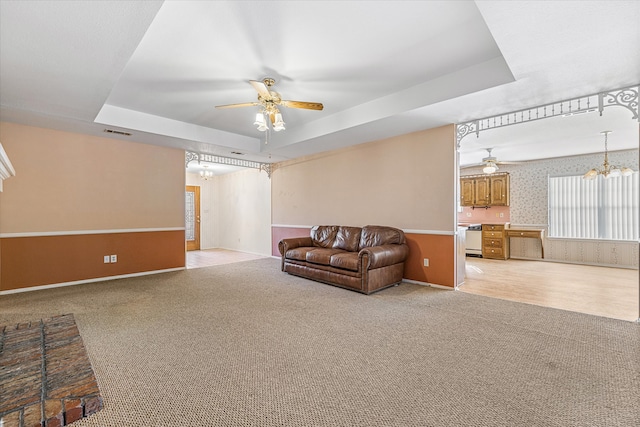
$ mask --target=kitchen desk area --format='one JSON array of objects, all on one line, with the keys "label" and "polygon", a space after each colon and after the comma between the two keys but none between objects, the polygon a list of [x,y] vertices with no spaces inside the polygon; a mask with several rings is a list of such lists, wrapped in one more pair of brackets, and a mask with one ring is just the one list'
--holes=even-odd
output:
[{"label": "kitchen desk area", "polygon": [[510,238],[532,238],[536,239],[540,241],[541,255],[541,259],[544,259],[544,229],[527,229],[509,228],[505,230],[506,238],[510,240]]},{"label": "kitchen desk area", "polygon": [[541,252],[540,257],[544,259],[544,229],[522,228],[512,228],[509,223],[493,224],[459,224],[467,227],[466,234],[466,255],[477,256],[481,256],[485,258],[506,260],[510,258],[510,244],[512,238],[530,238],[537,239],[540,243]]}]

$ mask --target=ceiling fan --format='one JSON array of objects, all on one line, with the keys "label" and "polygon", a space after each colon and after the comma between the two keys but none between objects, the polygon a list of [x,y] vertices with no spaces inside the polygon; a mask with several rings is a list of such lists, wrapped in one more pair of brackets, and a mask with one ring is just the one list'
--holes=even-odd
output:
[{"label": "ceiling fan", "polygon": [[488,156],[483,158],[481,163],[472,164],[463,166],[460,167],[463,169],[474,167],[483,166],[483,172],[488,174],[496,172],[499,168],[498,165],[507,164],[520,164],[520,162],[516,162],[498,161],[496,157],[492,156],[491,152],[492,152],[493,148],[486,148],[487,152],[488,152]]},{"label": "ceiling fan", "polygon": [[261,132],[267,130],[267,125],[264,119],[264,115],[269,115],[274,131],[284,130],[284,123],[278,107],[281,106],[289,108],[293,108],[315,110],[323,110],[323,103],[283,100],[278,92],[270,89],[275,83],[275,79],[266,76],[262,81],[250,80],[250,83],[258,93],[258,102],[250,102],[215,106],[221,109],[254,106],[260,106],[261,110],[257,115],[255,124]]}]

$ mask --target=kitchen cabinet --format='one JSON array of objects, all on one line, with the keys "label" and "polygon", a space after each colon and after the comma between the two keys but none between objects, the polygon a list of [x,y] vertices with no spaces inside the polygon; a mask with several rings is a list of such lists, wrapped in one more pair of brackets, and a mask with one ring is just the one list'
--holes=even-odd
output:
[{"label": "kitchen cabinet", "polygon": [[509,240],[507,237],[505,230],[509,228],[509,224],[482,224],[482,254],[483,258],[497,259],[501,259],[505,260],[509,258]]},{"label": "kitchen cabinet", "polygon": [[460,178],[460,188],[461,206],[509,206],[509,173],[501,173],[499,174],[464,176]]},{"label": "kitchen cabinet", "polygon": [[509,174],[500,174],[498,175],[493,175],[489,176],[489,191],[490,199],[489,206],[509,206]]}]

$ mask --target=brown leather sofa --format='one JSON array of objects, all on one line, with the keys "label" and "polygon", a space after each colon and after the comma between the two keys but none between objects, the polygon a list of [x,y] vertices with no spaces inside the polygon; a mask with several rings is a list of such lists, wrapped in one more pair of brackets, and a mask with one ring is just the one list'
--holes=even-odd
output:
[{"label": "brown leather sofa", "polygon": [[403,277],[404,266],[409,250],[403,231],[392,227],[368,225],[364,227],[328,226],[313,226],[308,237],[282,239],[278,245],[282,260],[281,267],[283,271],[295,275],[368,294],[401,282]]}]

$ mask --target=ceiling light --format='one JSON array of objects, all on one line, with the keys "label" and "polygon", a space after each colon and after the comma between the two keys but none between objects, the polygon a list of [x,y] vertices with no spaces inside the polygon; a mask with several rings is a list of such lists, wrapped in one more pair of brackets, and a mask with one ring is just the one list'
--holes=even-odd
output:
[{"label": "ceiling light", "polygon": [[483,168],[483,172],[486,174],[491,174],[497,171],[498,170],[498,166],[493,162],[487,162],[485,167]]},{"label": "ceiling light", "polygon": [[604,134],[605,138],[604,144],[605,142],[604,160],[602,169],[594,168],[588,171],[583,177],[583,179],[592,180],[596,179],[598,175],[602,175],[606,178],[615,177],[625,176],[629,176],[633,174],[633,170],[627,167],[623,167],[611,165],[608,160],[608,134],[613,131],[602,131],[601,134]]},{"label": "ceiling light", "polygon": [[205,170],[201,170],[199,174],[201,179],[206,180],[207,180],[211,179],[214,175],[212,171],[206,170],[207,167],[208,169],[208,165],[204,165],[202,166],[206,169]]},{"label": "ceiling light", "polygon": [[274,131],[278,131],[285,130],[285,124],[282,117],[281,112],[280,114],[279,112],[275,114],[275,121],[273,125],[273,127]]},{"label": "ceiling light", "polygon": [[261,131],[265,131],[268,129],[264,114],[260,112],[256,114],[256,118],[254,122],[254,125],[256,125],[258,130]]}]

